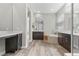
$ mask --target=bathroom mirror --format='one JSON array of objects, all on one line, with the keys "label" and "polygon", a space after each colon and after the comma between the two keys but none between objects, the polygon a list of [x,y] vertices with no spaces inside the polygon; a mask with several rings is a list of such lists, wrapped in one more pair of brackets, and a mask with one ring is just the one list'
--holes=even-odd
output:
[{"label": "bathroom mirror", "polygon": [[44,26],[44,22],[43,18],[41,14],[35,13],[34,15],[34,19],[35,19],[32,25],[32,26],[35,32],[36,31],[43,31],[44,30],[43,27]]}]

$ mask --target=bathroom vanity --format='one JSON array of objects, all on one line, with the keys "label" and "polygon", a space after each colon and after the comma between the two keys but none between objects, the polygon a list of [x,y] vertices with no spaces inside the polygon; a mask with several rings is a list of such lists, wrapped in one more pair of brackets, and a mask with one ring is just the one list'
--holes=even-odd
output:
[{"label": "bathroom vanity", "polygon": [[58,35],[58,42],[59,44],[70,52],[71,52],[71,35],[66,33],[63,33],[59,32]]},{"label": "bathroom vanity", "polygon": [[21,49],[22,43],[22,32],[20,31],[0,31],[0,55],[4,55],[5,53],[9,53],[10,52],[14,53],[16,50]]},{"label": "bathroom vanity", "polygon": [[[71,32],[69,31],[59,31],[58,34],[58,42],[59,44],[70,52],[71,52]],[[79,47],[79,42],[78,44],[79,40],[79,33],[75,32],[73,32],[73,35],[74,43],[73,47],[78,49]]]},{"label": "bathroom vanity", "polygon": [[44,32],[40,31],[34,31],[32,32],[33,40],[43,40],[44,34]]}]

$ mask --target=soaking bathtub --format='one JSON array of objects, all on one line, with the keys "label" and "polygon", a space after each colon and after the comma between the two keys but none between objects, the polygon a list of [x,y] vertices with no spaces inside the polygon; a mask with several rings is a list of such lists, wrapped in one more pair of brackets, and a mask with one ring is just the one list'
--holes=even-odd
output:
[{"label": "soaking bathtub", "polygon": [[58,44],[58,35],[56,34],[49,34],[48,37],[48,43],[57,44]]}]

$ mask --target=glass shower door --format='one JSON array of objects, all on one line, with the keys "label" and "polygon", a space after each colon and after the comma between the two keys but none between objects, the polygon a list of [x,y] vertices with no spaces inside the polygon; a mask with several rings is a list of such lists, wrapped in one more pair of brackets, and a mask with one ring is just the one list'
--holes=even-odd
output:
[{"label": "glass shower door", "polygon": [[73,6],[73,20],[72,18],[73,22],[73,48],[72,46],[73,53],[72,51],[73,56],[79,56],[79,3],[74,3]]},{"label": "glass shower door", "polygon": [[[72,5],[73,4],[67,3],[65,3],[62,8],[58,11],[57,16],[57,25],[58,37],[59,37],[58,40],[59,45],[62,46],[66,51],[62,54],[66,55],[71,54],[72,50],[71,48],[72,46],[71,44],[72,40],[71,39],[72,35],[71,37],[72,31],[72,7],[71,9]],[[63,49],[63,51],[64,51],[64,50]]]}]

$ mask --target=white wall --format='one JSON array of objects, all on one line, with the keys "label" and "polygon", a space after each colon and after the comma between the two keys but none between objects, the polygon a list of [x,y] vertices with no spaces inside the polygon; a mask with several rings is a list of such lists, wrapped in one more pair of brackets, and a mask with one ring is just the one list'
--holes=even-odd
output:
[{"label": "white wall", "polygon": [[34,15],[32,10],[30,9],[31,14],[30,23],[30,41],[31,43],[33,39],[31,38],[33,38],[32,35],[32,22],[34,19]]},{"label": "white wall", "polygon": [[57,29],[58,31],[63,30],[64,30],[64,13],[65,11],[64,6],[63,8],[59,10],[56,14],[57,16],[56,15],[57,18],[57,22],[56,20],[57,24]]},{"label": "white wall", "polygon": [[28,17],[28,4],[26,4],[26,33],[25,31],[26,35],[26,42],[25,46],[27,47],[28,45],[29,35],[28,31],[29,31],[28,27],[29,27],[27,23],[29,18]]},{"label": "white wall", "polygon": [[54,34],[56,31],[56,14],[51,14],[53,13],[49,14],[45,14],[41,15],[44,17],[44,32],[48,34]]},{"label": "white wall", "polygon": [[28,47],[30,42],[32,42],[32,33],[31,29],[32,25],[31,26],[31,21],[32,17],[31,19],[31,13],[30,4],[26,4],[26,47]]},{"label": "white wall", "polygon": [[71,29],[71,4],[67,4],[65,5],[56,13],[57,15],[57,27],[60,32],[61,30],[64,31],[70,31]]},{"label": "white wall", "polygon": [[71,31],[71,14],[67,13],[65,13],[64,16],[64,29],[68,31]]},{"label": "white wall", "polygon": [[16,3],[14,4],[13,5],[13,31],[23,31],[22,46],[23,47],[27,46],[26,45],[26,4],[22,3],[17,3],[19,4]]},{"label": "white wall", "polygon": [[43,18],[44,22],[44,27],[43,25],[44,29],[44,33],[49,34],[54,34],[56,30],[56,20],[55,22],[56,18],[56,15],[52,13],[44,13],[46,14],[42,13],[41,16]]},{"label": "white wall", "polygon": [[[54,34],[56,31],[56,14],[54,13],[40,13],[40,17],[41,17],[43,21],[44,19],[44,26],[43,24],[44,29],[44,33],[49,34]],[[32,21],[34,24],[35,20],[35,19],[34,17],[34,20]],[[35,13],[34,16],[35,17],[35,16],[37,13]],[[38,20],[40,20],[39,18]]]},{"label": "white wall", "polygon": [[7,30],[12,31],[12,4],[6,3],[0,3],[0,31],[3,31]]}]

